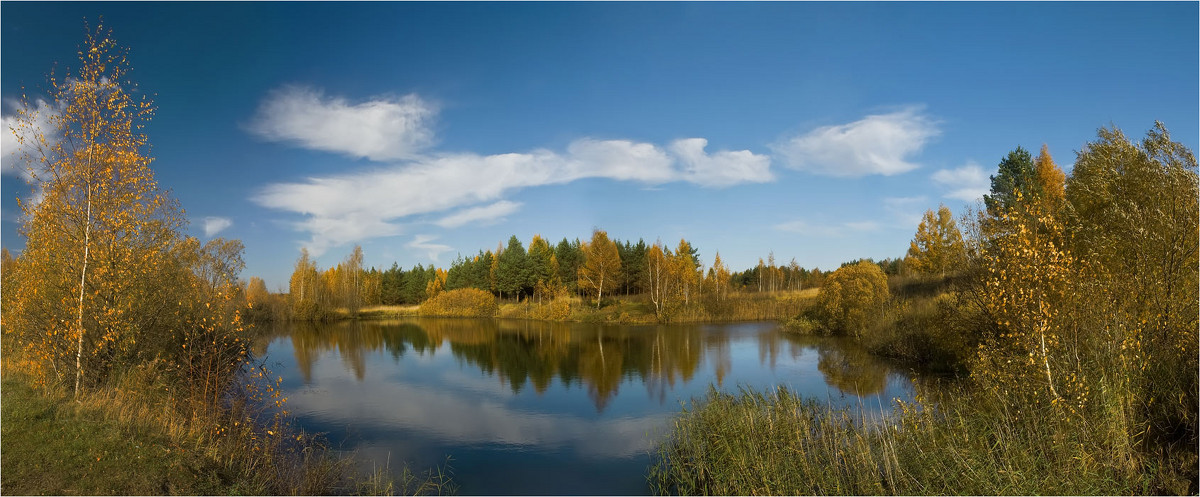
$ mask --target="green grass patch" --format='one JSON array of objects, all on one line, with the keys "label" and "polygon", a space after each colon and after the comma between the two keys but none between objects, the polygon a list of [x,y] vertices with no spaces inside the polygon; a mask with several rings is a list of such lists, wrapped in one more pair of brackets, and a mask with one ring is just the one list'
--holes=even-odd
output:
[{"label": "green grass patch", "polygon": [[43,395],[21,380],[5,377],[0,388],[0,419],[1,485],[6,494],[81,495],[228,494],[243,493],[251,489],[244,489],[199,454],[172,442],[165,431],[143,423],[114,421],[98,409],[74,401],[62,395]]},{"label": "green grass patch", "polygon": [[436,468],[418,476],[405,465],[398,474],[385,467],[369,475],[354,474],[351,456],[331,453],[318,437],[299,432],[284,422],[262,427],[235,416],[187,418],[170,408],[159,407],[143,393],[108,386],[85,394],[77,401],[62,389],[35,389],[20,373],[6,372],[0,386],[0,486],[5,494],[28,495],[248,495],[369,494],[374,495],[452,493],[456,487],[445,468]]}]

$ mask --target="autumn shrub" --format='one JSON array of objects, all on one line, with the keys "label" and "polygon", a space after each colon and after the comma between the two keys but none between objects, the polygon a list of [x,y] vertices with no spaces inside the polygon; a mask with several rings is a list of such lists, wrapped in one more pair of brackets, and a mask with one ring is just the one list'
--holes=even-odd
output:
[{"label": "autumn shrub", "polygon": [[1200,268],[1197,262],[1197,167],[1193,152],[1170,140],[1165,128],[1158,122],[1143,142],[1134,145],[1119,130],[1101,129],[1098,140],[1085,146],[1064,186],[1062,176],[1038,171],[1055,168],[1045,152],[1027,175],[1038,179],[1033,187],[998,197],[984,223],[979,293],[983,312],[993,320],[971,365],[971,379],[982,391],[1003,392],[1002,398],[1011,410],[1045,409],[1044,414],[1090,427],[1089,435],[1103,437],[1114,453],[1147,472],[1153,492],[1195,492],[1200,475],[1197,469],[1197,362]]},{"label": "autumn shrub", "polygon": [[267,290],[264,280],[257,277],[251,277],[244,290],[246,305],[242,313],[246,323],[267,323],[287,321],[290,317],[290,307],[286,294],[272,293]]},{"label": "autumn shrub", "polygon": [[810,335],[819,333],[821,330],[821,324],[817,321],[809,317],[802,314],[785,320],[781,322],[781,326],[784,331],[788,333],[792,333],[800,335]]},{"label": "autumn shrub", "polygon": [[828,276],[817,297],[814,310],[820,317],[827,332],[859,336],[873,323],[888,301],[890,295],[886,276],[878,265],[865,261],[842,267]]},{"label": "autumn shrub", "polygon": [[532,318],[553,321],[565,321],[570,317],[571,309],[570,298],[566,295],[564,290],[561,295],[547,301],[539,303],[533,305]]},{"label": "autumn shrub", "polygon": [[971,312],[970,307],[958,293],[942,293],[934,296],[891,300],[868,326],[860,338],[861,343],[875,354],[900,360],[929,371],[953,372],[964,372],[974,357],[978,341],[976,332],[970,327],[974,321],[963,315]]},{"label": "autumn shrub", "polygon": [[1108,359],[1107,364],[1093,364],[1111,378],[1123,378],[1132,397],[1131,414],[1147,425],[1146,446],[1164,445],[1196,451],[1198,419],[1197,376],[1200,340],[1197,336],[1200,309],[1200,267],[1197,263],[1200,216],[1198,212],[1197,164],[1193,151],[1172,140],[1164,124],[1157,122],[1140,143],[1131,142],[1119,129],[1100,129],[1097,140],[1088,144],[1080,153],[1066,189],[1066,222],[1074,228],[1069,246],[1080,260],[1088,262],[1087,298],[1081,309],[1096,331],[1094,348]]},{"label": "autumn shrub", "polygon": [[319,322],[335,320],[338,315],[330,306],[323,305],[319,302],[310,300],[299,301],[293,302],[289,317],[293,320],[300,321]]},{"label": "autumn shrub", "polygon": [[442,292],[421,304],[419,313],[424,316],[461,317],[493,317],[497,314],[498,308],[495,297],[489,292],[472,288],[465,288]]},{"label": "autumn shrub", "polygon": [[712,321],[775,320],[784,320],[798,315],[812,304],[812,298],[815,294],[815,289],[803,291],[785,291],[756,293],[736,292],[718,295],[713,293],[704,294],[699,301],[704,312],[702,319],[691,320],[695,322],[706,320]]}]

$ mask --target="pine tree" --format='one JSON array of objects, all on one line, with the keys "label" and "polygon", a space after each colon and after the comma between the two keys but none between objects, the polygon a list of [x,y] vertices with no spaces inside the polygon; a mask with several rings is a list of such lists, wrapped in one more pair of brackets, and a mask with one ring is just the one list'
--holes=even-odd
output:
[{"label": "pine tree", "polygon": [[516,235],[510,237],[507,246],[497,259],[496,281],[497,287],[502,294],[507,293],[515,296],[519,299],[521,294],[528,288],[533,287],[530,283],[531,272],[530,263],[524,247]]},{"label": "pine tree", "polygon": [[1011,152],[999,163],[997,175],[991,176],[991,193],[983,196],[988,213],[995,217],[999,217],[1013,205],[1018,190],[1026,199],[1036,195],[1033,189],[1035,183],[1033,162],[1029,153],[1019,146]]}]

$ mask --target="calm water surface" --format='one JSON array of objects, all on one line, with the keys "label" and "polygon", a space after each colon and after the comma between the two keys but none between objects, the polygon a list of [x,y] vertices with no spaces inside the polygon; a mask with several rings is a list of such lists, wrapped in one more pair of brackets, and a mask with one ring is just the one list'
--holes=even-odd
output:
[{"label": "calm water surface", "polygon": [[306,431],[325,432],[334,446],[357,451],[366,466],[390,464],[394,470],[405,460],[418,473],[449,458],[460,494],[647,494],[645,475],[655,440],[663,436],[684,401],[703,395],[710,384],[731,392],[743,385],[763,389],[779,385],[835,405],[862,405],[874,410],[889,409],[893,398],[911,399],[913,389],[910,374],[892,368],[847,341],[782,334],[774,323],[649,326],[623,326],[464,319],[414,319],[383,322],[285,325],[261,348],[271,369],[281,376],[289,410]]}]

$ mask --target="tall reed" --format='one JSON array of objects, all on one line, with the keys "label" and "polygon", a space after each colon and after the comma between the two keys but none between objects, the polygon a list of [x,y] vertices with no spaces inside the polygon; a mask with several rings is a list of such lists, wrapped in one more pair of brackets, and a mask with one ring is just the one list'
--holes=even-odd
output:
[{"label": "tall reed", "polygon": [[1012,412],[985,395],[971,395],[959,389],[948,393],[933,408],[899,402],[894,412],[882,415],[868,413],[869,407],[835,409],[780,388],[766,392],[743,389],[735,395],[712,390],[686,407],[658,448],[647,479],[656,493],[720,495],[890,494],[987,495],[1069,494],[1078,495],[1145,493],[1164,488],[1155,484],[1157,477],[1129,459],[1130,452],[1117,450],[1125,441],[1092,428],[1095,422],[1062,415],[1049,408]]}]

